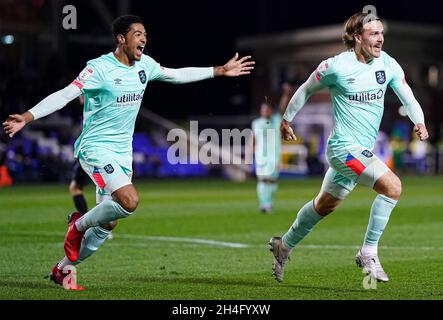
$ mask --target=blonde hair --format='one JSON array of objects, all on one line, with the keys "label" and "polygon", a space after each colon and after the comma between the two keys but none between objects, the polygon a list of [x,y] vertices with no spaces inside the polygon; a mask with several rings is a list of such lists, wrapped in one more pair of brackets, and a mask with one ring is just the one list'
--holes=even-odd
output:
[{"label": "blonde hair", "polygon": [[[367,22],[371,21],[371,17],[367,17],[371,14],[367,13],[360,12],[353,15],[345,22],[342,37],[343,42],[348,49],[354,48],[356,42],[354,38],[355,34],[362,34],[364,25]],[[375,16],[375,20],[380,21],[382,20],[379,17]],[[364,20],[369,19],[366,21]]]}]

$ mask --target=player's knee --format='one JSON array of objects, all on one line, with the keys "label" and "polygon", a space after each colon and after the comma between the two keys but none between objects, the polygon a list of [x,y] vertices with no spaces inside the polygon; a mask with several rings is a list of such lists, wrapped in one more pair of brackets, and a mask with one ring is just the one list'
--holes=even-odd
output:
[{"label": "player's knee", "polygon": [[334,197],[326,193],[322,192],[314,199],[314,208],[319,215],[324,216],[325,216],[331,213],[336,210],[339,205],[341,200]]},{"label": "player's knee", "polygon": [[316,201],[315,204],[315,209],[318,214],[322,216],[325,216],[333,212],[338,207],[339,203],[334,201],[325,201],[321,199],[319,200],[321,201]]},{"label": "player's knee", "polygon": [[337,206],[331,204],[323,203],[318,203],[315,207],[315,209],[319,215],[324,216],[325,216],[331,213],[335,210]]},{"label": "player's knee", "polygon": [[395,177],[392,181],[389,188],[387,190],[385,195],[390,198],[393,199],[397,200],[400,198],[402,191],[402,184],[399,178],[397,177]]},{"label": "player's knee", "polygon": [[134,212],[138,206],[139,200],[139,198],[137,194],[128,194],[120,200],[120,204],[126,211],[130,212]]},{"label": "player's knee", "polygon": [[117,220],[101,225],[102,228],[110,231],[114,229],[117,225],[118,224],[118,220]]}]

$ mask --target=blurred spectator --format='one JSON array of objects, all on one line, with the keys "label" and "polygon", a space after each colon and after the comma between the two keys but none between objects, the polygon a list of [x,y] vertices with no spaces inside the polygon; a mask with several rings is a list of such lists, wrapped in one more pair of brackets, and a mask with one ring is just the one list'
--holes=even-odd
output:
[{"label": "blurred spectator", "polygon": [[415,170],[420,173],[426,173],[428,168],[427,167],[426,158],[428,151],[430,151],[427,141],[421,141],[413,131],[412,136],[412,140],[409,145],[409,150],[411,154],[412,162],[413,165]]},{"label": "blurred spectator", "polygon": [[6,164],[6,146],[2,143],[0,141],[0,188],[6,186],[11,186],[13,182],[12,178],[9,174]]},{"label": "blurred spectator", "polygon": [[394,130],[392,134],[391,135],[391,140],[390,144],[393,154],[393,161],[394,169],[397,170],[404,170],[405,166],[404,161],[404,156],[407,149],[407,142],[403,139],[402,134],[402,132],[398,130]]},{"label": "blurred spectator", "polygon": [[377,155],[377,157],[381,160],[392,170],[394,170],[393,152],[389,138],[389,136],[383,131],[379,131],[379,133],[375,142],[374,148],[373,152]]},{"label": "blurred spectator", "polygon": [[[309,140],[307,144],[308,152],[307,163],[309,175],[322,175],[325,169],[323,164],[320,160],[320,156],[323,149],[322,145],[324,142],[321,134],[313,133],[310,136]],[[317,130],[313,129],[314,132]]]}]

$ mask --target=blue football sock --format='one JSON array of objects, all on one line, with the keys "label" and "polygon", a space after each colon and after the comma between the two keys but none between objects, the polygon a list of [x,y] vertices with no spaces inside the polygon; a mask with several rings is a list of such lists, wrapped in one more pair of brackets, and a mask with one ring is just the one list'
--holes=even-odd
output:
[{"label": "blue football sock", "polygon": [[89,211],[76,221],[76,226],[79,231],[85,231],[90,227],[97,226],[111,222],[119,219],[128,217],[131,213],[127,211],[117,202],[112,199],[107,199],[97,205]]},{"label": "blue football sock", "polygon": [[303,206],[298,213],[295,221],[287,233],[283,235],[282,239],[284,244],[287,248],[291,249],[297,245],[313,228],[323,217],[316,212],[312,200]]},{"label": "blue football sock", "polygon": [[364,244],[368,246],[377,246],[380,238],[389,220],[390,215],[397,203],[397,200],[395,200],[383,195],[378,195],[375,199],[372,205],[370,215],[368,226],[364,241]]},{"label": "blue football sock", "polygon": [[78,259],[77,261],[73,262],[74,266],[82,262],[90,256],[99,249],[99,248],[104,242],[108,237],[111,232],[110,230],[107,230],[99,226],[95,226],[88,229],[85,233],[84,237],[82,241]]}]

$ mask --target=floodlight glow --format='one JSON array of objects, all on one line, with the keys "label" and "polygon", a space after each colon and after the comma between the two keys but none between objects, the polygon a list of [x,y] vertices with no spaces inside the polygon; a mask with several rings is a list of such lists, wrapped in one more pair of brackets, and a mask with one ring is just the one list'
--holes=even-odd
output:
[{"label": "floodlight glow", "polygon": [[4,44],[8,45],[13,44],[15,39],[13,35],[5,35],[2,39],[3,44]]}]

